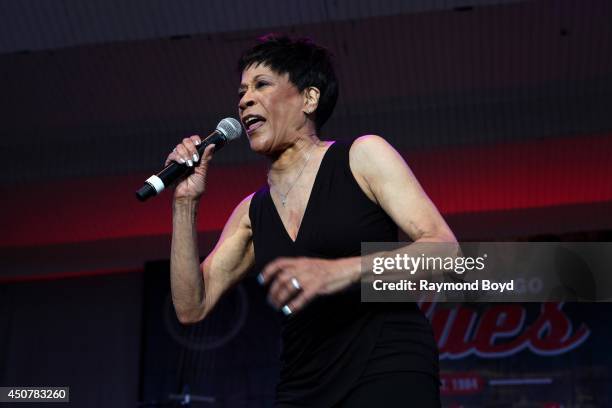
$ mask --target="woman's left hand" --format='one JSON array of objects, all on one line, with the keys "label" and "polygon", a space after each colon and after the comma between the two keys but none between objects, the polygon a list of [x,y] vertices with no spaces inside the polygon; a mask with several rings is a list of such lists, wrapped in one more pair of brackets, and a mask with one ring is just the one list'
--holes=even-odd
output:
[{"label": "woman's left hand", "polygon": [[329,260],[316,258],[300,257],[296,258],[279,258],[269,263],[260,274],[258,280],[260,284],[269,286],[268,301],[275,307],[282,310],[285,315],[294,313],[301,309],[316,296],[338,292],[353,283],[355,279],[351,272],[353,264],[350,259]]}]

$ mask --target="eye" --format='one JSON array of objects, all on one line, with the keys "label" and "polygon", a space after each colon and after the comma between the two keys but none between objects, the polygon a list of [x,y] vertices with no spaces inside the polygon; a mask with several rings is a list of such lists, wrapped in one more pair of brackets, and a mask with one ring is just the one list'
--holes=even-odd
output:
[{"label": "eye", "polygon": [[[269,85],[269,83],[265,81],[258,81],[255,83],[255,87],[256,89]],[[245,95],[246,91],[244,90],[239,90],[238,95],[241,100],[244,95]]]}]

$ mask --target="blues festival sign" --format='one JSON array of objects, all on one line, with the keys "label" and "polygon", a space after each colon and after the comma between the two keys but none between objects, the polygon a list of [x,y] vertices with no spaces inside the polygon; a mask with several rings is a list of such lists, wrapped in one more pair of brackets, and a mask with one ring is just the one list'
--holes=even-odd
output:
[{"label": "blues festival sign", "polygon": [[565,303],[516,303],[462,304],[424,303],[420,306],[432,323],[440,351],[441,391],[444,407],[521,406],[554,408],[579,406],[610,407],[610,395],[612,358],[606,350],[612,329],[603,319],[612,309],[609,304]]}]

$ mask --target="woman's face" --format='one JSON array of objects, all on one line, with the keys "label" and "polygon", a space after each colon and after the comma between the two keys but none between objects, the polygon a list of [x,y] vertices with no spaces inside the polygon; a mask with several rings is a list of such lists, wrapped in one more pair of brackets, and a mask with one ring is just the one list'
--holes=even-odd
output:
[{"label": "woman's face", "polygon": [[288,74],[279,75],[263,64],[255,65],[243,70],[239,92],[239,115],[248,137],[252,151],[264,154],[271,154],[282,150],[293,142],[307,124],[307,120],[304,110],[306,100],[295,85],[290,82]]}]

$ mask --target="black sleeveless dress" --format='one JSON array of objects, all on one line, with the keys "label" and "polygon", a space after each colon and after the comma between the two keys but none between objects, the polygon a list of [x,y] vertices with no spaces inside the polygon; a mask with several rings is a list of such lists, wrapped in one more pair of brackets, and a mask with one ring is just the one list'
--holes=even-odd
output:
[{"label": "black sleeveless dress", "polygon": [[[339,293],[317,297],[302,310],[283,319],[281,330],[282,342],[280,379],[276,391],[276,406],[331,407],[342,399],[362,375],[411,371],[426,373],[438,379],[438,353],[430,324],[414,303],[361,303],[358,283]],[[256,272],[262,270],[266,264],[278,257],[297,257],[301,256],[331,259],[361,255],[361,242],[398,242],[398,228],[388,215],[365,195],[354,178],[349,166],[349,143],[335,142],[326,151],[319,168],[296,240],[292,241],[285,228],[273,202],[267,185],[252,196],[249,212],[253,234]]]}]

